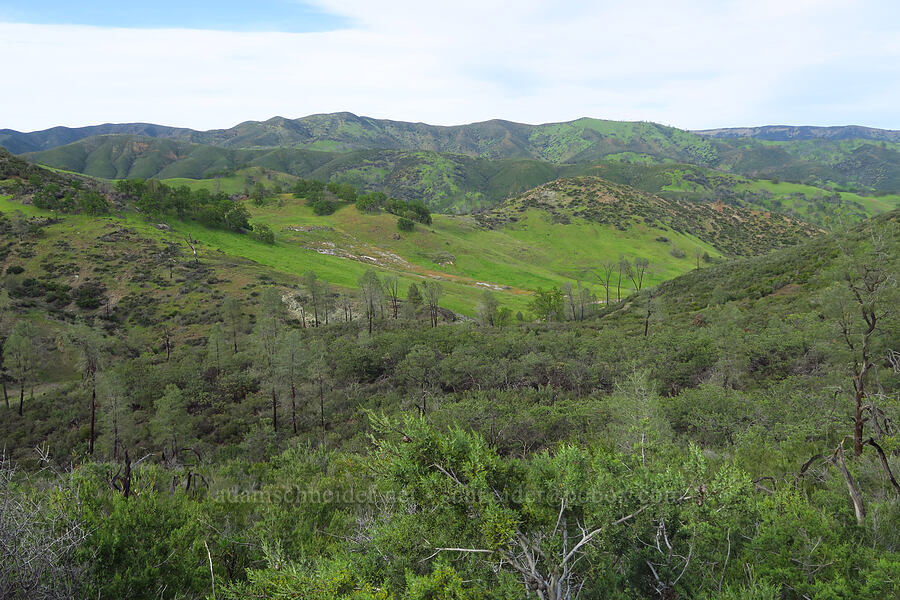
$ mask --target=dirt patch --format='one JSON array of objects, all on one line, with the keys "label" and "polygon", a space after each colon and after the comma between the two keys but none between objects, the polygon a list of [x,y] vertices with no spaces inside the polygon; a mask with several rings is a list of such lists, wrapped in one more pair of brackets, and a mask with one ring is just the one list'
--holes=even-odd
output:
[{"label": "dirt patch", "polygon": [[770,295],[775,296],[789,296],[796,295],[800,291],[801,287],[799,284],[793,283],[784,286],[775,291]]}]

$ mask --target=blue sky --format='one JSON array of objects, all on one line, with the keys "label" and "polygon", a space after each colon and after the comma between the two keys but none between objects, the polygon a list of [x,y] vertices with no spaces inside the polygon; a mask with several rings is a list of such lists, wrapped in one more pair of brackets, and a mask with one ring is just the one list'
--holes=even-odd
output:
[{"label": "blue sky", "polygon": [[227,1],[193,0],[157,0],[153,2],[123,2],[119,0],[97,0],[79,1],[51,0],[27,2],[0,0],[0,21],[39,24],[93,25],[102,27],[155,28],[177,28],[236,31],[262,31],[307,32],[326,31],[348,26],[347,20],[336,14],[330,14],[318,7],[298,1],[284,0]]},{"label": "blue sky", "polygon": [[101,123],[142,121],[202,129],[230,127],[240,122],[345,110],[368,116],[449,125],[498,118],[531,123],[563,121],[585,116],[619,120],[646,120],[688,129],[772,124],[863,125],[900,130],[900,2],[881,0],[557,0],[458,0],[451,2],[412,0],[258,0],[254,2],[12,2],[0,0],[0,56],[4,57],[3,81],[15,82],[0,94],[0,127],[27,130]]}]

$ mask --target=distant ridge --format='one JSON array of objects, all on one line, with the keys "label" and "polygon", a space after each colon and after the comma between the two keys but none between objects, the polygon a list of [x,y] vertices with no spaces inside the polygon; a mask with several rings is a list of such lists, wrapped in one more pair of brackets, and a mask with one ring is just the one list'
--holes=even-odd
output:
[{"label": "distant ridge", "polygon": [[[567,171],[582,169],[605,162],[638,166],[684,164],[752,177],[826,186],[837,185],[881,192],[900,191],[900,143],[897,132],[860,127],[819,128],[779,126],[692,132],[649,122],[628,122],[583,118],[567,122],[531,125],[496,119],[467,125],[443,126],[370,118],[342,112],[292,119],[276,117],[263,121],[248,121],[231,128],[203,131],[141,123],[68,129],[61,127],[29,133],[0,130],[0,145],[33,161],[100,177],[203,177],[210,173],[243,166],[259,166],[300,176],[333,177],[340,171],[356,185],[367,184],[376,176],[389,179],[374,187],[398,191],[430,170],[443,180],[466,181],[462,187],[452,182],[445,192],[415,184],[415,193],[430,196],[432,207],[457,210],[461,195],[482,194],[490,186],[490,198],[467,197],[463,203],[469,210],[561,176],[588,173]],[[509,164],[487,165],[489,161],[537,161],[527,166],[528,177],[494,177],[499,171],[509,172]],[[425,153],[440,154],[426,158],[431,167],[422,165]],[[501,190],[503,180],[513,184]],[[466,162],[461,173],[455,166]],[[318,172],[327,162],[333,166]]]},{"label": "distant ridge", "polygon": [[270,147],[288,146],[335,151],[370,149],[425,150],[476,155],[491,158],[527,157],[548,160],[571,159],[565,153],[541,151],[539,139],[556,129],[570,130],[584,142],[594,142],[598,136],[658,131],[670,137],[676,132],[685,136],[723,139],[746,138],[774,141],[861,139],[875,141],[900,142],[900,132],[853,125],[829,127],[776,125],[755,127],[719,128],[691,132],[648,122],[625,122],[586,118],[565,122],[532,125],[497,119],[461,125],[441,126],[359,116],[349,112],[336,112],[311,115],[295,119],[277,116],[265,121],[247,121],[227,129],[198,130],[147,123],[106,124],[74,128],[60,126],[33,132],[0,129],[0,145],[17,154],[46,150],[98,135],[124,134],[168,139],[233,148]]},{"label": "distant ridge", "polygon": [[842,126],[806,126],[768,125],[770,126],[724,128],[701,130],[694,130],[695,134],[722,139],[735,138],[751,138],[768,141],[795,141],[824,139],[829,140],[840,140],[859,139],[875,141],[900,142],[900,131],[872,128],[854,125]]}]

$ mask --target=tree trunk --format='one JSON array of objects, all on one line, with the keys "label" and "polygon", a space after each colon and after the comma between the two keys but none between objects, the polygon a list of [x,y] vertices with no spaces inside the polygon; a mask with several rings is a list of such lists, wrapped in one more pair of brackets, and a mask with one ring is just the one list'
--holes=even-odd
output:
[{"label": "tree trunk", "polygon": [[895,478],[886,455],[884,451],[878,443],[874,439],[870,437],[865,443],[872,446],[878,453],[884,470],[892,485],[899,496],[900,496],[900,484]]},{"label": "tree trunk", "polygon": [[2,380],[2,388],[5,402],[7,411],[10,407],[8,394],[7,387],[5,377],[3,377]]},{"label": "tree trunk", "polygon": [[89,450],[89,454],[93,456],[94,450],[95,429],[96,413],[96,386],[92,387],[91,408],[91,423],[90,427]]},{"label": "tree trunk", "polygon": [[118,452],[120,443],[119,441],[118,420],[115,421],[113,434],[114,432],[114,462],[117,462],[119,454]]},{"label": "tree trunk", "polygon": [[836,449],[837,464],[845,480],[853,506],[858,525],[862,525],[865,518],[865,510],[862,496],[845,463],[842,445]]},{"label": "tree trunk", "polygon": [[324,406],[324,402],[323,383],[321,378],[319,378],[319,389],[320,409],[321,423],[323,444],[325,439],[326,427]]},{"label": "tree trunk", "polygon": [[276,433],[278,429],[277,416],[277,400],[276,393],[274,385],[271,389],[272,399],[273,428]]},{"label": "tree trunk", "polygon": [[296,392],[294,384],[292,380],[291,387],[291,399],[292,417],[291,415],[292,423],[292,429],[294,434],[297,435],[296,412]]},{"label": "tree trunk", "polygon": [[859,393],[856,394],[856,403],[854,421],[854,456],[858,458],[862,454],[863,448],[863,443],[862,439],[865,419],[863,413],[862,399]]},{"label": "tree trunk", "polygon": [[24,379],[23,379],[20,384],[20,399],[18,412],[19,416],[23,415],[24,392]]},{"label": "tree trunk", "polygon": [[647,309],[645,318],[644,337],[648,337],[649,325],[649,321],[651,314],[652,306],[652,302],[653,296],[651,291],[648,300]]},{"label": "tree trunk", "polygon": [[128,451],[126,448],[124,457],[125,464],[124,475],[122,483],[122,489],[123,495],[127,500],[131,493],[131,479],[132,477],[131,462]]}]

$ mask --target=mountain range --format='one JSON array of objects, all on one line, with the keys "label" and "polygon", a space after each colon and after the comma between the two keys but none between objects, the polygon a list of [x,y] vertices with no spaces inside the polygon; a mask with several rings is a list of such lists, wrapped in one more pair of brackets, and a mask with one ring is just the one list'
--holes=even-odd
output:
[{"label": "mountain range", "polygon": [[[900,190],[900,132],[852,126],[832,128],[775,126],[755,128],[722,129],[694,132],[647,122],[622,122],[585,118],[568,122],[531,125],[499,120],[456,126],[441,126],[368,118],[344,112],[290,119],[277,117],[264,121],[247,121],[229,129],[202,131],[140,123],[72,128],[59,127],[28,133],[0,129],[0,144],[16,154],[29,153],[29,159],[56,167],[107,177],[160,176],[203,177],[203,170],[240,166],[241,161],[262,165],[261,150],[281,149],[292,152],[279,155],[279,161],[324,163],[337,158],[295,152],[312,151],[342,154],[361,151],[429,152],[487,160],[532,160],[550,165],[595,163],[601,161],[637,164],[689,164],[752,177],[775,177],[796,182],[849,185],[877,191]],[[136,142],[140,151],[167,157],[156,170],[128,166],[128,142]],[[365,161],[367,156],[340,157],[341,163]],[[189,162],[164,172],[173,162]],[[251,154],[229,154],[225,151],[256,151]],[[205,161],[196,159],[202,154],[215,157]]]}]

